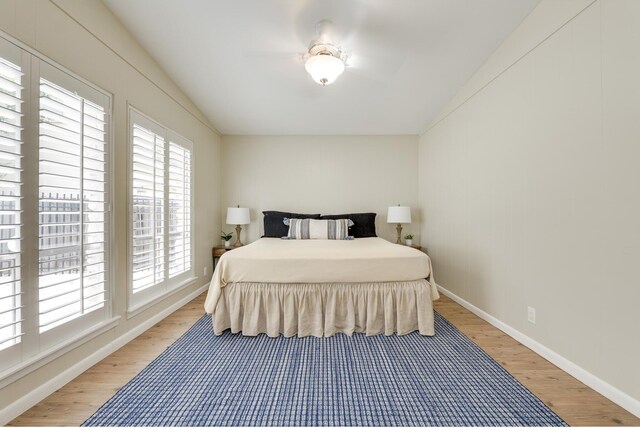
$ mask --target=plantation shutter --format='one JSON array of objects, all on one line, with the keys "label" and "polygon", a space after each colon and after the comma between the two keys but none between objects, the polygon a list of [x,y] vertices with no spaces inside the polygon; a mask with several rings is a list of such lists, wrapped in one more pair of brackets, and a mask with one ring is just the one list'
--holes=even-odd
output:
[{"label": "plantation shutter", "polygon": [[191,207],[192,189],[192,143],[130,107],[129,117],[130,123],[131,192],[129,213],[131,225],[129,311],[136,310],[169,290],[193,280]]},{"label": "plantation shutter", "polygon": [[107,236],[107,116],[108,102],[104,96],[87,85],[56,69],[43,63],[41,67],[39,110],[39,253],[38,267],[39,287],[39,327],[41,333],[50,330],[105,307],[108,257]]},{"label": "plantation shutter", "polygon": [[[169,275],[172,277],[191,270],[191,145],[185,141],[178,142],[170,141],[169,146],[169,265]],[[172,139],[179,141],[176,137]]]},{"label": "plantation shutter", "polygon": [[1,380],[6,383],[8,376],[20,376],[25,368],[49,352],[58,352],[77,339],[115,321],[110,319],[108,259],[109,249],[109,123],[111,98],[109,94],[36,54],[0,36],[0,371],[5,376]]},{"label": "plantation shutter", "polygon": [[[165,166],[165,138],[137,123],[133,123],[132,150],[132,236],[132,289],[135,293],[164,282],[165,272],[165,226],[164,222]],[[136,120],[141,121],[141,117]]]},{"label": "plantation shutter", "polygon": [[[23,332],[22,320],[23,294],[21,278],[22,240],[21,220],[22,206],[22,132],[23,74],[20,65],[20,53],[12,55],[3,44],[0,48],[0,350],[9,348],[20,343]],[[11,56],[11,60],[5,58]]]}]

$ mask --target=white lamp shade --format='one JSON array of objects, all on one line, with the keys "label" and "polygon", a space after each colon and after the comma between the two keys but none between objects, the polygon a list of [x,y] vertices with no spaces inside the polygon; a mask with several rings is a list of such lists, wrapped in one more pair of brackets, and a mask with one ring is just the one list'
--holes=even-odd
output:
[{"label": "white lamp shade", "polygon": [[332,83],[344,70],[344,62],[340,59],[331,55],[323,54],[312,56],[306,60],[305,67],[306,70],[317,83],[324,85]]},{"label": "white lamp shade", "polygon": [[245,225],[250,223],[250,213],[249,208],[237,207],[228,207],[227,210],[226,224],[233,225]]},{"label": "white lamp shade", "polygon": [[411,223],[411,211],[410,207],[406,206],[393,206],[388,208],[387,223],[403,224],[404,223]]}]

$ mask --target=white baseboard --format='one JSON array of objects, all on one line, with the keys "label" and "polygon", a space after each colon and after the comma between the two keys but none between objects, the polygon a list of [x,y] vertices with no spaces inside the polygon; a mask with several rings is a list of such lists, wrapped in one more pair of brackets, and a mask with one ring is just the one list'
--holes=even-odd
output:
[{"label": "white baseboard", "polygon": [[506,324],[441,286],[437,286],[440,292],[476,315],[499,329],[550,362],[604,396],[636,416],[640,418],[640,402],[634,398],[623,392],[574,363],[517,330]]},{"label": "white baseboard", "polygon": [[0,426],[4,426],[11,421],[29,409],[88,369],[120,348],[187,303],[192,300],[206,290],[209,284],[199,287],[199,288],[162,311],[153,316],[135,328],[116,338],[110,343],[99,349],[92,354],[56,376],[24,396],[15,401],[0,411]]}]

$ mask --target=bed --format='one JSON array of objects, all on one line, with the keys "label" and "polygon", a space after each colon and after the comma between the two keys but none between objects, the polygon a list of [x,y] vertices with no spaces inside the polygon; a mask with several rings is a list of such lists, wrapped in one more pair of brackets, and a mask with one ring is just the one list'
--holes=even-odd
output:
[{"label": "bed", "polygon": [[264,333],[270,336],[332,336],[339,332],[349,335],[354,333],[400,335],[417,331],[423,335],[434,335],[434,322],[432,302],[439,297],[433,277],[430,259],[425,253],[410,247],[394,244],[377,237],[349,240],[288,240],[277,238],[262,238],[250,244],[225,253],[219,261],[211,281],[204,309],[212,316],[214,332],[219,335],[229,328],[234,333],[252,336]]}]

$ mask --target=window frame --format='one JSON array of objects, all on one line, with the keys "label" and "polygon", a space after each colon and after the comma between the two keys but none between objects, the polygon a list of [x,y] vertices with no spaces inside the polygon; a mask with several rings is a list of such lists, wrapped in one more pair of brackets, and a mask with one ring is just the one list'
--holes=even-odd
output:
[{"label": "window frame", "polygon": [[[129,103],[127,103],[128,152],[127,186],[127,220],[128,224],[127,229],[127,318],[133,317],[153,305],[179,291],[195,283],[197,279],[195,272],[195,242],[194,191],[195,187],[194,178],[194,145],[192,141],[150,117]],[[134,235],[133,218],[133,173],[134,123],[164,138],[165,151],[164,160],[164,181],[163,206],[165,227],[163,232],[164,238],[164,277],[163,281],[134,293],[133,288],[133,256],[132,252]],[[191,154],[190,177],[190,208],[189,212],[190,230],[190,247],[191,265],[190,269],[172,277],[169,275],[168,204],[169,200],[168,187],[169,166],[168,157],[170,143],[178,144],[190,150]]]},{"label": "window frame", "polygon": [[[100,105],[99,98],[103,97],[106,101],[105,110],[105,168],[104,186],[105,190],[104,213],[105,220],[104,224],[107,229],[104,234],[106,242],[105,241],[104,261],[105,265],[104,296],[104,307],[84,313],[46,331],[40,332],[40,344],[45,343],[45,347],[52,346],[60,340],[61,336],[65,338],[75,334],[87,323],[94,325],[107,318],[111,313],[106,303],[111,300],[111,291],[109,285],[111,281],[111,272],[110,268],[112,264],[111,249],[113,245],[111,234],[112,229],[110,224],[111,216],[110,208],[113,195],[111,187],[112,177],[110,172],[111,164],[111,156],[113,148],[110,142],[109,128],[112,121],[110,116],[111,100],[103,92],[92,87],[86,88],[83,82],[49,64],[44,63],[44,67],[40,64],[38,74],[38,80],[45,79],[69,91],[73,91],[84,100]],[[85,159],[81,157],[80,170],[85,168]],[[85,231],[81,230],[79,237],[84,241]],[[82,228],[86,224],[83,218],[80,223]],[[38,156],[38,173],[40,173],[39,167],[40,159]],[[80,258],[85,257],[81,249]],[[41,106],[38,103],[38,116]],[[86,93],[87,89],[95,93]],[[84,280],[79,283],[84,287]],[[85,126],[84,119],[81,126]]]},{"label": "window frame", "polygon": [[[22,129],[20,138],[21,146],[20,154],[21,158],[20,196],[21,200],[20,211],[21,262],[20,267],[20,322],[20,341],[0,350],[0,361],[5,362],[6,366],[10,368],[20,363],[24,358],[25,354],[33,353],[33,341],[26,334],[27,328],[30,324],[31,309],[31,294],[35,292],[37,298],[37,290],[27,290],[26,285],[29,279],[27,272],[26,265],[29,259],[26,253],[25,232],[27,228],[25,224],[25,205],[25,153],[28,149],[26,142],[28,135],[26,123],[30,111],[30,92],[31,60],[30,55],[25,54],[24,50],[7,39],[2,38],[0,42],[0,57],[19,66],[22,74],[21,86],[23,87],[20,101],[21,105],[21,115],[20,125]],[[3,364],[0,368],[0,380],[2,377]]]},{"label": "window frame", "polygon": [[[105,121],[105,193],[105,238],[107,242],[105,253],[106,265],[104,287],[105,299],[103,309],[87,313],[42,333],[39,330],[39,289],[38,260],[39,244],[38,234],[23,234],[21,289],[23,294],[22,341],[17,344],[0,351],[0,360],[10,362],[0,366],[0,389],[117,325],[120,317],[113,315],[113,302],[115,294],[114,277],[114,218],[113,214],[114,190],[114,143],[113,94],[49,58],[38,51],[0,30],[0,45],[20,51],[24,90],[23,99],[23,119],[21,123],[23,130],[22,198],[22,230],[39,230],[38,211],[39,179],[39,128],[40,66],[50,67],[72,81],[104,97]],[[67,90],[76,89],[73,84]],[[92,98],[82,97],[92,102]],[[11,355],[11,359],[4,358]]]}]

